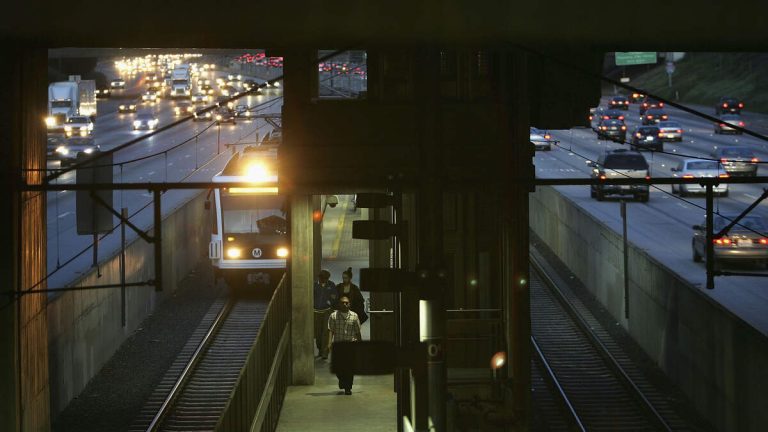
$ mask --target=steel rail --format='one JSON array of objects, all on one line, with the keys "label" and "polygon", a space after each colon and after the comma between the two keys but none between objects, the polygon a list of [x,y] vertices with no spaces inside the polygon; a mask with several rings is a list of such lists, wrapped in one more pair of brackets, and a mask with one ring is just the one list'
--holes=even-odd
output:
[{"label": "steel rail", "polygon": [[615,375],[629,391],[639,404],[646,412],[648,416],[656,425],[660,430],[669,431],[673,430],[663,417],[659,413],[621,366],[612,354],[577,311],[575,307],[560,289],[551,277],[544,271],[543,267],[535,256],[531,255],[529,259],[531,265],[539,275],[546,286],[550,288],[561,305],[593,346],[596,348],[608,367],[613,371]]},{"label": "steel rail", "polygon": [[230,299],[222,308],[196,349],[191,358],[183,370],[158,411],[145,431],[150,432],[156,432],[165,418],[170,411],[176,399],[185,385],[206,350],[213,340],[214,336],[226,319],[233,305],[234,301]]}]

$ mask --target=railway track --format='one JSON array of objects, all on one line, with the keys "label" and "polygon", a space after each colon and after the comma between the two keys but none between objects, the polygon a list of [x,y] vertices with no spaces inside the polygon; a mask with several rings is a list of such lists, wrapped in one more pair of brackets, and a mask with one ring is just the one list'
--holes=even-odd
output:
[{"label": "railway track", "polygon": [[596,319],[568,288],[557,286],[542,269],[541,265],[532,253],[531,274],[532,374],[534,401],[545,430],[618,431],[666,431],[691,429],[671,405],[668,396],[649,383],[644,374],[613,340]]},{"label": "railway track", "polygon": [[213,431],[228,401],[247,356],[256,338],[267,309],[268,301],[244,300],[216,301],[189,342],[160,383],[130,430],[135,431]]}]

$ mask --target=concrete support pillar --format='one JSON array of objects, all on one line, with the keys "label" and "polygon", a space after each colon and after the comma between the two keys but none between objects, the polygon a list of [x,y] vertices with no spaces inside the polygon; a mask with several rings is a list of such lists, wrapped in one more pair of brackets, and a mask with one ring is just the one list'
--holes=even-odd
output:
[{"label": "concrete support pillar", "polygon": [[311,195],[292,195],[290,199],[291,209],[291,241],[292,255],[290,273],[292,307],[291,312],[292,384],[297,385],[310,385],[314,384],[313,299],[312,290],[314,279],[314,225],[312,216],[313,206]]},{"label": "concrete support pillar", "polygon": [[529,258],[528,186],[512,182],[512,177],[533,176],[532,163],[533,150],[529,140],[529,110],[526,54],[513,52],[506,54],[502,74],[504,102],[507,110],[506,123],[506,137],[499,142],[501,165],[496,168],[508,179],[502,183],[506,186],[501,192],[499,202],[503,204],[501,222],[502,294],[504,307],[508,357],[507,371],[512,380],[513,392],[512,408],[520,430],[527,430],[531,405],[530,396],[530,327]]},{"label": "concrete support pillar", "polygon": [[[46,113],[47,91],[47,51],[43,49],[8,49],[0,53],[5,65],[0,71],[0,105],[7,108],[0,124],[0,175],[5,186],[7,203],[0,212],[0,236],[3,240],[0,255],[0,431],[46,431],[50,429],[47,316],[46,311],[47,294],[30,294],[19,298],[17,293],[32,287],[46,275],[46,224],[40,222],[46,219],[46,193],[21,192],[20,183],[40,184],[45,173],[46,143],[43,119]],[[46,283],[40,283],[35,289],[46,289]]]}]

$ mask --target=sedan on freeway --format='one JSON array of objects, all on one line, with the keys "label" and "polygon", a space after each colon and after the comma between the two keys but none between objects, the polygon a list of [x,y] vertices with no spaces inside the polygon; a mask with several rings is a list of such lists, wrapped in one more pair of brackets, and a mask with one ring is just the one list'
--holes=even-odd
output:
[{"label": "sedan on freeway", "polygon": [[645,96],[643,100],[640,105],[639,112],[641,116],[648,110],[653,109],[660,109],[664,107],[664,103],[655,99]]},{"label": "sedan on freeway", "polygon": [[158,91],[154,90],[147,90],[142,96],[142,100],[145,102],[149,103],[153,103],[157,102],[159,98],[159,94]]},{"label": "sedan on freeway", "polygon": [[[729,230],[727,234],[722,237],[713,239],[714,263],[715,270],[721,268],[723,261],[753,261],[763,268],[768,268],[768,226],[763,218],[759,216],[747,215]],[[692,258],[694,262],[701,262],[706,256],[706,219],[701,225],[693,225],[692,252]],[[735,219],[737,215],[714,215],[713,231],[715,235]]]},{"label": "sedan on freeway", "polygon": [[552,145],[560,142],[552,138],[552,137],[548,132],[538,129],[534,127],[530,127],[530,143],[534,146],[534,150],[541,150],[548,151],[552,150]]},{"label": "sedan on freeway", "polygon": [[193,121],[197,122],[198,121],[209,121],[213,120],[213,115],[211,111],[207,111],[204,113],[196,113],[198,112],[193,113]]},{"label": "sedan on freeway", "polygon": [[137,108],[138,104],[136,101],[132,101],[127,103],[123,103],[118,106],[118,112],[121,113],[136,113]]},{"label": "sedan on freeway", "polygon": [[719,117],[721,121],[714,124],[714,133],[717,134],[731,133],[738,134],[742,134],[742,131],[736,129],[731,126],[745,127],[745,123],[738,114],[724,114]]},{"label": "sedan on freeway", "polygon": [[720,115],[726,113],[739,114],[744,107],[744,103],[739,99],[727,96],[725,96],[720,98],[718,102],[715,106],[716,115]]},{"label": "sedan on freeway", "polygon": [[638,103],[643,101],[646,96],[646,95],[641,93],[633,92],[629,97],[630,102],[633,103]]},{"label": "sedan on freeway", "polygon": [[681,142],[683,139],[683,130],[682,126],[679,122],[673,121],[662,121],[658,123],[658,127],[660,131],[660,136],[662,140],[669,141],[676,141]]},{"label": "sedan on freeway", "polygon": [[94,124],[89,117],[85,116],[71,116],[67,121],[64,126],[65,135],[68,137],[77,136],[82,136],[84,137],[92,134],[94,128]]},{"label": "sedan on freeway", "polygon": [[661,133],[658,127],[654,126],[638,126],[632,131],[630,143],[631,147],[631,150],[642,150],[663,151],[663,141],[661,138]]},{"label": "sedan on freeway", "polygon": [[191,102],[196,104],[209,102],[211,98],[207,95],[202,93],[196,93],[191,96]]},{"label": "sedan on freeway", "polygon": [[194,108],[193,104],[189,102],[181,101],[182,102],[178,102],[174,108],[174,112],[176,116],[186,115],[191,114],[194,112]]},{"label": "sedan on freeway", "polygon": [[609,107],[618,109],[627,110],[629,109],[630,100],[626,96],[618,95],[610,98],[608,103]]},{"label": "sedan on freeway", "polygon": [[669,116],[661,109],[650,109],[645,111],[641,118],[643,125],[650,125],[662,122],[668,120]]},{"label": "sedan on freeway", "polygon": [[615,109],[609,109],[602,111],[600,114],[600,119],[605,120],[614,119],[623,121],[625,118],[625,114],[620,111],[621,110]]},{"label": "sedan on freeway", "polygon": [[715,159],[719,159],[722,164],[729,175],[757,176],[757,173],[759,160],[750,148],[742,146],[728,146],[718,148],[711,156]]},{"label": "sedan on freeway", "polygon": [[159,120],[155,115],[148,113],[143,113],[137,115],[132,125],[134,130],[138,130],[143,129],[152,130],[157,128]]},{"label": "sedan on freeway", "polygon": [[97,98],[109,98],[111,93],[111,92],[110,88],[99,88],[101,89],[96,89],[95,93]]},{"label": "sedan on freeway", "polygon": [[[685,159],[679,162],[677,166],[670,169],[674,177],[685,178],[713,178],[715,177],[724,178],[730,177],[722,163],[718,161],[698,159]],[[703,194],[707,191],[703,185],[693,183],[688,184],[672,185],[672,194],[679,193],[682,197],[692,194]],[[723,183],[713,187],[713,193],[723,196],[728,196],[728,184]]]},{"label": "sedan on freeway", "polygon": [[81,158],[86,155],[89,155],[99,150],[99,146],[97,145],[92,137],[72,137],[59,145],[55,150],[56,156],[60,161],[62,167],[67,166],[77,161],[79,157]]},{"label": "sedan on freeway", "polygon": [[234,110],[226,107],[221,107],[216,110],[215,119],[217,124],[228,122],[232,123],[233,125],[236,124],[235,115]]},{"label": "sedan on freeway", "polygon": [[120,78],[117,78],[110,81],[110,88],[114,90],[119,89],[125,89],[126,83],[124,79]]},{"label": "sedan on freeway", "polygon": [[235,105],[234,111],[235,117],[240,118],[248,119],[251,117],[252,113],[247,105],[241,104],[236,106]]},{"label": "sedan on freeway", "polygon": [[626,138],[626,132],[627,128],[622,120],[612,119],[606,119],[608,120],[603,120],[598,124],[596,132],[598,139],[608,139],[620,142],[624,142]]}]

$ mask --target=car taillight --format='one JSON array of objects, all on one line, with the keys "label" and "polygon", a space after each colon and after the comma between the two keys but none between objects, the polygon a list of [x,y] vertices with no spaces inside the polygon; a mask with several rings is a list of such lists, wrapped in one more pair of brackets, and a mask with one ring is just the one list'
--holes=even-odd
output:
[{"label": "car taillight", "polygon": [[729,174],[725,173],[723,174],[719,174],[718,178],[729,178]]},{"label": "car taillight", "polygon": [[724,123],[720,123],[719,126],[721,127],[725,127],[725,124]]},{"label": "car taillight", "polygon": [[744,125],[745,127],[745,123],[743,121],[739,121],[739,126],[743,127]]},{"label": "car taillight", "polygon": [[606,120],[610,119],[610,117],[608,116],[603,116],[603,119]]},{"label": "car taillight", "polygon": [[755,157],[754,156],[751,160],[751,162],[756,163],[760,160],[759,159]]},{"label": "car taillight", "polygon": [[620,120],[624,120],[625,117],[622,115],[623,116],[619,116],[618,119]]},{"label": "car taillight", "polygon": [[664,120],[668,119],[668,115],[663,115],[660,117]]},{"label": "car taillight", "polygon": [[714,238],[713,242],[718,245],[728,245],[732,243],[730,239],[726,237],[721,238],[715,239]]},{"label": "car taillight", "polygon": [[626,126],[621,126],[621,130],[626,130],[627,129]]},{"label": "car taillight", "polygon": [[690,179],[690,178],[694,178],[694,176],[690,174],[687,174],[683,175],[683,178]]},{"label": "car taillight", "polygon": [[635,134],[637,138],[642,138],[642,134],[638,133]]},{"label": "car taillight", "polygon": [[664,103],[663,102],[659,102],[659,107],[663,107],[664,105]]},{"label": "car taillight", "polygon": [[726,163],[728,160],[725,158],[721,158],[721,163]]},{"label": "car taillight", "polygon": [[728,104],[726,103],[724,103],[722,104],[723,108],[727,108],[728,106]]},{"label": "car taillight", "polygon": [[651,119],[654,117],[651,115],[647,115],[646,117],[647,119]]},{"label": "car taillight", "polygon": [[600,129],[603,130],[607,130],[607,127],[605,126],[601,126]]},{"label": "car taillight", "polygon": [[547,134],[543,136],[545,137],[544,138],[547,140],[551,139],[551,136],[548,134]]},{"label": "car taillight", "polygon": [[606,180],[606,176],[604,175],[600,175],[599,178],[601,180]]},{"label": "car taillight", "polygon": [[760,244],[764,245],[768,245],[768,238],[762,238],[757,241]]},{"label": "car taillight", "polygon": [[661,132],[658,134],[658,137],[662,138],[664,134]]},{"label": "car taillight", "polygon": [[645,180],[649,180],[652,178],[648,175],[646,175],[645,178]]},{"label": "car taillight", "polygon": [[681,130],[683,129],[679,129],[675,132],[680,133],[684,132]]},{"label": "car taillight", "polygon": [[743,108],[744,106],[744,104],[742,103],[740,103],[738,104],[739,108]]}]

